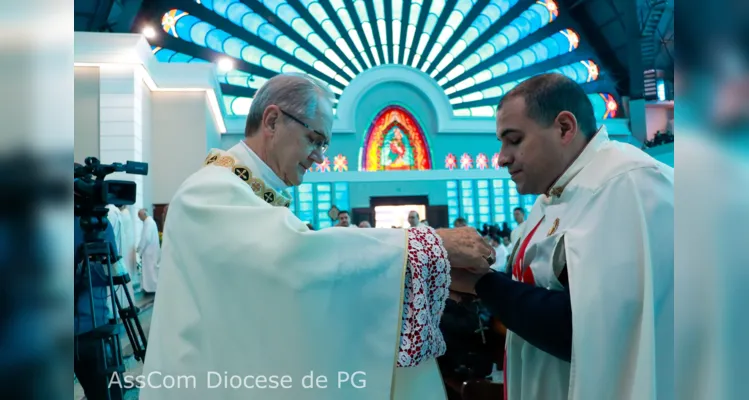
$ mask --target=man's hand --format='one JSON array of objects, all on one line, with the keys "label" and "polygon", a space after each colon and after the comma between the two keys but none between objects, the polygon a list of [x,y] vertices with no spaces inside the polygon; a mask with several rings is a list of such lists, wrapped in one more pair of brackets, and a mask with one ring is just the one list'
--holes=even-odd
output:
[{"label": "man's hand", "polygon": [[479,279],[489,272],[476,274],[464,269],[451,269],[451,281],[450,290],[457,292],[475,295],[475,286]]},{"label": "man's hand", "polygon": [[452,229],[438,229],[437,233],[442,239],[443,245],[447,251],[449,260],[452,268],[459,269],[466,269],[474,273],[482,274],[489,271],[490,265],[494,263],[496,256],[492,247],[488,244],[485,241],[474,228],[468,227],[461,227]]}]

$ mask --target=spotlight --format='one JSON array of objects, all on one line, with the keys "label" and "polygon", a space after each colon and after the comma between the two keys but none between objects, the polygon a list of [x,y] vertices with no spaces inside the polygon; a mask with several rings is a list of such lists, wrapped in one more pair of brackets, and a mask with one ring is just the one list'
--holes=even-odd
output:
[{"label": "spotlight", "polygon": [[217,61],[219,62],[217,63],[219,70],[224,71],[222,72],[227,72],[232,70],[234,66],[232,60],[231,60],[227,58],[223,58]]},{"label": "spotlight", "polygon": [[156,36],[156,32],[153,27],[148,26],[144,28],[143,27],[142,34],[147,38],[152,38]]}]

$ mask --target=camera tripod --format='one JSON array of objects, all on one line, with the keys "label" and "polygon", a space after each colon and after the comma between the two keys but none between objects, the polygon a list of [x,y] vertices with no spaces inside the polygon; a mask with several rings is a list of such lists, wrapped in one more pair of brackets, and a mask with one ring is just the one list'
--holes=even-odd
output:
[{"label": "camera tripod", "polygon": [[[97,225],[107,225],[107,221],[105,217],[94,223],[84,222],[83,217],[81,225],[85,232],[85,242],[81,245],[82,265],[80,273],[76,277],[85,281],[81,284],[88,287],[91,307],[91,317],[93,321],[93,330],[80,335],[77,339],[97,343],[97,356],[99,369],[96,375],[107,383],[106,400],[115,400],[123,397],[123,388],[109,387],[112,378],[116,373],[122,379],[121,374],[126,371],[120,343],[121,327],[116,318],[118,314],[132,347],[134,358],[138,361],[144,362],[147,342],[145,335],[137,315],[138,310],[134,305],[132,296],[127,287],[131,277],[126,273],[115,277],[112,264],[118,260],[117,252],[113,243],[105,241],[101,238],[102,234]],[[109,287],[111,308],[116,317],[105,324],[97,324],[94,296],[94,287]],[[92,277],[93,273],[106,275],[106,283],[95,284]],[[126,296],[127,304],[122,304],[115,288],[121,288]],[[113,399],[112,392],[120,395]]]}]

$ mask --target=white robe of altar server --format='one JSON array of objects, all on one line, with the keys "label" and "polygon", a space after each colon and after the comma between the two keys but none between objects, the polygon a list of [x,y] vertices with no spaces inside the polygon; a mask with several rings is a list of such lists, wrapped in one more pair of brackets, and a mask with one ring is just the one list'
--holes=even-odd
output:
[{"label": "white robe of altar server", "polygon": [[130,213],[129,208],[120,211],[120,220],[122,236],[121,243],[122,248],[121,251],[122,260],[130,276],[132,284],[139,281],[139,276],[137,268],[137,264],[135,240],[134,222],[133,220],[134,216]]},{"label": "white robe of altar server", "polygon": [[604,126],[576,160],[552,187],[550,196],[539,196],[525,224],[521,241],[538,225],[525,254],[523,267],[532,271],[536,286],[557,290],[564,289],[557,278],[566,264],[571,296],[573,335],[571,363],[563,361],[535,347],[509,330],[506,341],[506,388],[509,400],[620,400],[671,400],[674,387],[673,317],[674,241],[673,169],[659,162],[631,145],[609,140]]},{"label": "white robe of altar server", "polygon": [[[121,276],[130,272],[127,266],[126,261],[125,254],[127,250],[126,246],[127,242],[126,221],[127,216],[123,214],[116,206],[108,205],[109,212],[107,217],[111,226],[112,226],[115,238],[117,251],[121,258],[118,261],[113,267],[116,276]],[[120,286],[115,286],[115,291],[122,307],[124,308],[128,307],[127,297],[124,291],[126,286],[132,297],[133,291],[132,281],[124,287]],[[108,302],[108,308],[111,308],[111,302]]]},{"label": "white robe of altar server", "polygon": [[[170,224],[166,226],[161,267],[161,294],[155,301],[144,373],[195,376],[195,386],[184,390],[146,387],[140,391],[141,400],[263,399],[319,400],[447,399],[436,359],[430,358],[410,368],[396,368],[396,357],[403,359],[399,349],[408,346],[400,332],[407,317],[404,307],[404,275],[409,255],[406,231],[399,229],[327,229],[313,232],[286,207],[270,205],[254,192],[250,184],[220,165],[221,159],[190,176],[176,192],[169,209]],[[235,158],[257,178],[279,193],[286,185],[242,142],[225,153]],[[433,295],[444,307],[447,288]],[[231,376],[238,376],[242,382],[236,389],[231,384]],[[274,380],[276,388],[257,388],[259,378],[269,387]]]},{"label": "white robe of altar server", "polygon": [[143,222],[142,232],[137,250],[141,257],[142,276],[141,277],[141,289],[146,292],[152,293],[156,292],[158,277],[158,265],[161,251],[157,225],[152,217],[148,216]]}]

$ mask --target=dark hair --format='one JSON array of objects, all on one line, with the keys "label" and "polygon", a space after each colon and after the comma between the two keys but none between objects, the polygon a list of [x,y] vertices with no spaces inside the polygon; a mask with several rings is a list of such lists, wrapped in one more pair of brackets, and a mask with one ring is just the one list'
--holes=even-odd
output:
[{"label": "dark hair", "polygon": [[532,77],[518,84],[500,99],[497,110],[501,109],[506,101],[515,97],[520,97],[525,100],[527,116],[543,126],[551,125],[560,112],[567,111],[573,114],[577,120],[578,127],[585,137],[589,139],[594,136],[597,131],[597,125],[593,105],[582,87],[570,78],[558,73],[548,73]]},{"label": "dark hair", "polygon": [[522,207],[515,207],[513,210],[513,214],[516,211],[521,211],[521,212],[524,216],[526,212],[525,211]]},{"label": "dark hair", "polygon": [[342,211],[339,211],[338,216],[341,217],[339,216],[343,214],[350,215],[348,211],[344,210],[340,210]]},{"label": "dark hair", "polygon": [[457,223],[466,223],[467,225],[467,221],[466,219],[462,217],[459,217],[455,219],[454,224]]}]

